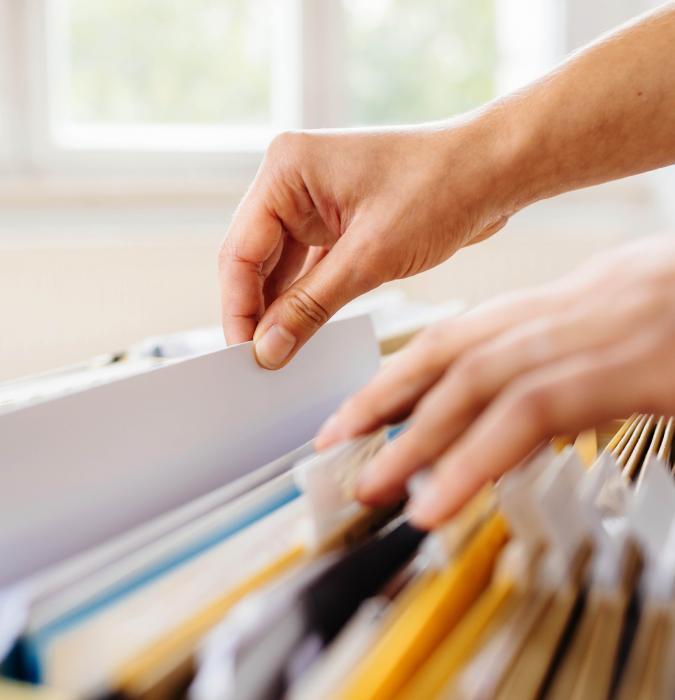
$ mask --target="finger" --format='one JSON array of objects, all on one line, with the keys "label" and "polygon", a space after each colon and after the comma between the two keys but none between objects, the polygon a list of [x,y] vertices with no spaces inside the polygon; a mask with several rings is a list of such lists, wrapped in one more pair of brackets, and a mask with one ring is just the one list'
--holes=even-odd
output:
[{"label": "finger", "polygon": [[[654,314],[645,299],[637,296],[607,310],[604,300],[599,304],[592,304],[528,321],[483,343],[479,344],[460,356],[450,368],[442,380],[432,391],[442,393],[442,398],[429,403],[435,407],[442,404],[446,425],[454,426],[476,415],[506,387],[523,375],[571,356],[615,345],[634,330],[653,319]],[[458,434],[459,430],[447,430],[445,434],[446,450]]]},{"label": "finger", "polygon": [[291,284],[314,268],[325,256],[333,243],[330,232],[317,214],[307,217],[301,228],[296,229],[293,233],[284,232],[284,240],[283,251],[278,260],[271,266],[264,285],[265,308],[272,304]]},{"label": "finger", "polygon": [[485,304],[462,316],[435,325],[420,334],[400,356],[382,369],[370,383],[339,408],[320,430],[315,443],[319,450],[337,442],[363,434],[410,412],[422,395],[430,389],[454,360],[469,349],[528,319],[553,312],[569,303],[572,293],[562,293],[552,285],[537,289],[512,294],[498,301]]},{"label": "finger", "polygon": [[364,263],[358,264],[358,254],[351,251],[349,240],[343,236],[333,247],[307,274],[299,279],[271,304],[257,326],[254,336],[256,358],[261,366],[270,369],[277,369],[285,365],[314,333],[342,306],[356,297],[380,284],[376,271]]},{"label": "finger", "polygon": [[[480,388],[475,381],[459,381],[450,369],[424,397],[418,404],[412,416],[408,430],[380,450],[361,473],[357,489],[357,498],[371,505],[385,504],[396,500],[404,490],[406,482],[413,473],[435,462],[482,408],[483,403]],[[460,392],[462,397],[457,397],[455,392]]]},{"label": "finger", "polygon": [[[581,310],[527,321],[482,343],[478,343],[457,357],[438,384],[432,389],[429,404],[435,409],[441,404],[447,425],[455,425],[460,421],[477,414],[509,384],[521,375],[569,356],[605,346],[616,341],[631,324],[631,310],[625,305],[615,311],[598,314],[595,307],[585,307]],[[446,448],[459,431],[453,430],[446,433]],[[432,398],[437,393],[443,397]]]},{"label": "finger", "polygon": [[282,237],[283,229],[280,220],[264,207],[250,204],[247,200],[236,214],[227,236],[221,248],[219,259],[219,277],[221,292],[222,325],[228,344],[244,342],[252,339],[258,320],[264,311],[263,285],[264,281],[263,266],[278,250]]},{"label": "finger", "polygon": [[318,246],[311,246],[304,262],[303,266],[298,275],[298,277],[302,277],[309,273],[328,253],[330,249],[328,247]]},{"label": "finger", "polygon": [[537,370],[519,379],[492,403],[439,461],[434,468],[434,475],[427,486],[412,503],[410,514],[412,520],[418,527],[431,528],[450,516],[485,483],[496,478],[518,464],[545,440],[558,433],[575,433],[614,417],[647,408],[650,398],[640,369],[645,367],[643,355],[631,348],[628,352],[604,349],[575,356]]},{"label": "finger", "polygon": [[373,430],[379,426],[403,419],[414,407],[419,397],[431,387],[444,372],[447,362],[445,352],[439,352],[442,346],[440,340],[434,340],[427,334],[421,334],[385,366],[381,368],[372,381],[340,407],[337,413],[322,426],[315,440],[316,449],[323,449],[335,443]]},{"label": "finger", "polygon": [[263,288],[266,277],[276,265],[275,258],[281,251],[280,246],[284,232],[306,245],[332,245],[338,234],[329,230],[317,210],[299,171],[298,163],[303,154],[303,149],[295,136],[289,134],[276,138],[267,151],[264,162],[252,186],[235,214],[219,255],[223,330],[229,343],[252,340],[257,323],[264,313],[265,307]]},{"label": "finger", "polygon": [[357,482],[356,495],[359,501],[369,506],[382,506],[400,501],[405,495],[408,481],[413,474],[427,467],[442,455],[448,433],[452,433],[455,437],[468,427],[471,421],[471,417],[463,417],[451,426],[440,413],[434,420],[417,420],[412,426],[393,441],[385,444],[362,471]]},{"label": "finger", "polygon": [[298,276],[304,265],[308,254],[308,247],[285,232],[282,239],[283,245],[278,259],[270,269],[264,282],[264,299],[266,308],[292,284]]},{"label": "finger", "polygon": [[579,338],[589,338],[586,329],[588,318],[576,315],[572,321],[555,315],[551,320],[529,321],[484,343],[479,344],[460,356],[422,400],[413,417],[413,424],[406,434],[380,451],[363,472],[359,485],[358,497],[369,503],[388,502],[400,494],[411,474],[434,461],[449,448],[462,431],[504,387],[520,375],[584,349],[579,347]]}]

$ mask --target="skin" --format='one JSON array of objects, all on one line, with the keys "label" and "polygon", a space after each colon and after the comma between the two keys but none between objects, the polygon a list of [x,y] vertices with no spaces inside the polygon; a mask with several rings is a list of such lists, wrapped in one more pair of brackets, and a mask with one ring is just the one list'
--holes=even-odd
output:
[{"label": "skin", "polygon": [[411,520],[421,527],[432,528],[454,513],[478,488],[524,460],[535,448],[555,434],[572,434],[617,416],[640,412],[675,416],[675,238],[671,235],[643,241],[593,261],[577,272],[553,284],[504,297],[423,332],[368,385],[346,402],[318,435],[317,444],[321,448],[394,421],[412,412],[409,429],[381,450],[363,471],[358,488],[358,498],[373,505],[400,499],[407,480],[415,471],[434,464],[432,477],[410,505]]},{"label": "skin", "polygon": [[[570,190],[675,163],[675,2],[668,5],[598,40],[534,84],[471,113],[446,122],[386,130],[284,133],[274,140],[251,187],[234,216],[219,256],[223,327],[229,344],[253,339],[257,362],[271,370],[283,366],[325,321],[345,303],[387,281],[412,275],[439,264],[461,247],[484,239],[503,227],[511,215],[531,203]],[[675,397],[672,369],[667,367],[673,346],[673,249],[669,241],[644,244],[548,287],[500,299],[453,322],[431,330],[338,411],[316,438],[320,449],[412,412],[412,428],[378,456],[360,487],[360,497],[372,503],[397,497],[407,477],[422,466],[435,465],[432,479],[410,506],[414,523],[430,528],[453,513],[481,484],[515,465],[549,435],[588,427],[605,418],[641,410],[675,411],[658,387]]]}]

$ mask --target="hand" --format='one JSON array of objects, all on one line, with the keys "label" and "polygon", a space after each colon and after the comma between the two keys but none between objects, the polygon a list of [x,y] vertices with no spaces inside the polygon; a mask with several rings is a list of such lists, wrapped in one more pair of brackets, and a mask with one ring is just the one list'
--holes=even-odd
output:
[{"label": "hand", "polygon": [[254,340],[258,362],[269,369],[283,366],[320,326],[345,303],[389,280],[409,276],[438,264],[462,246],[490,235],[505,224],[509,198],[505,191],[514,181],[505,176],[507,139],[498,137],[492,114],[459,123],[395,130],[288,133],[279,137],[272,143],[252,186],[236,212],[219,256],[222,297],[222,321],[228,344]]},{"label": "hand", "polygon": [[383,448],[365,470],[356,494],[372,505],[400,498],[410,474],[433,464],[432,477],[411,505],[411,520],[420,527],[431,528],[454,513],[480,487],[518,464],[543,442],[557,434],[568,434],[590,428],[604,421],[638,412],[675,415],[675,235],[634,244],[600,258],[559,282],[492,302],[456,319],[431,327],[389,364],[364,389],[347,401],[321,430],[315,442],[319,448],[367,432],[412,413],[410,429]]},{"label": "hand", "polygon": [[675,51],[675,2],[671,3],[599,40],[539,80],[468,115],[443,124],[385,130],[288,133],[274,140],[251,188],[236,213],[220,253],[223,328],[229,344],[254,339],[257,360],[268,369],[282,366],[335,311],[348,301],[386,281],[414,274],[443,261],[460,247],[487,237],[504,225],[509,215],[534,201],[566,191],[669,164],[675,161]]}]

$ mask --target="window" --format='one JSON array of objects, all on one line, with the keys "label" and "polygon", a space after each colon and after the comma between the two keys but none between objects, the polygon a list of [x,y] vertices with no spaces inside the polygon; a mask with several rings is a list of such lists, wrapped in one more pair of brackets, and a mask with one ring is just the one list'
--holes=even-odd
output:
[{"label": "window", "polygon": [[259,148],[275,130],[292,126],[293,118],[284,110],[289,103],[273,99],[275,79],[283,82],[278,67],[285,59],[275,44],[280,26],[276,0],[88,0],[52,0],[51,44],[52,124],[57,140],[66,145],[151,147],[160,148]]},{"label": "window", "polygon": [[353,124],[399,123],[441,119],[451,114],[464,111],[490,99],[495,94],[496,55],[495,0],[428,0],[424,3],[417,0],[345,0],[345,74],[347,105],[345,120]]},{"label": "window", "polygon": [[265,125],[271,122],[270,85],[272,9],[273,0],[179,0],[170,3],[164,0],[67,0],[62,3],[62,18],[55,59],[61,57],[62,69],[57,88],[62,104],[62,118],[70,124],[139,124]]},{"label": "window", "polygon": [[[517,49],[518,16],[533,16],[524,0],[141,0],[0,0],[0,105],[11,105],[0,116],[0,161],[5,168],[48,173],[84,168],[87,173],[106,171],[119,166],[130,171],[165,171],[168,157],[202,172],[231,168],[247,178],[273,134],[284,129],[408,122],[443,118],[486,101],[499,90],[504,71],[503,58],[523,63]],[[546,0],[541,6],[557,5],[560,0]]]}]

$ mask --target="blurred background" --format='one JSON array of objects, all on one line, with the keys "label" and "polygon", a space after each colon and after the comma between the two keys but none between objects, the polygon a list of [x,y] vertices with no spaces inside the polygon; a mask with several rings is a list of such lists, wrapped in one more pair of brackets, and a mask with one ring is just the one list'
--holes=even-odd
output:
[{"label": "blurred background", "polygon": [[[216,253],[233,210],[255,172],[267,143],[278,130],[413,122],[443,118],[466,110],[537,77],[575,48],[621,22],[660,3],[647,0],[187,0],[0,0],[0,380],[44,370],[104,352],[122,349],[144,337],[218,323]],[[636,236],[675,227],[675,178],[672,168],[544,201],[517,215],[496,238],[465,251],[432,272],[396,284],[413,299],[436,302],[457,298],[472,304],[502,291],[554,278],[593,253]]]}]

